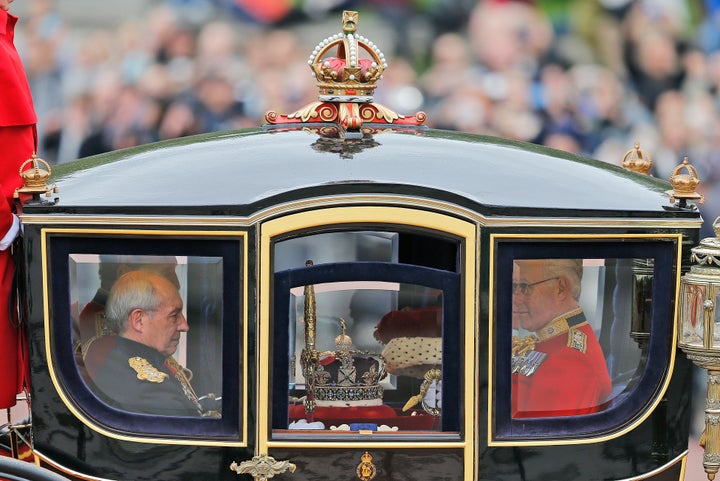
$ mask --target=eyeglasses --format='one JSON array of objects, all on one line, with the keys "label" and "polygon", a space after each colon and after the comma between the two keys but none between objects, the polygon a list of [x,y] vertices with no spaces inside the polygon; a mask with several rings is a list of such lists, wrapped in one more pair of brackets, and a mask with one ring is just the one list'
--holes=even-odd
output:
[{"label": "eyeglasses", "polygon": [[551,277],[532,283],[512,283],[512,293],[518,293],[522,295],[528,295],[532,288],[537,285],[552,280],[559,279],[559,277]]}]

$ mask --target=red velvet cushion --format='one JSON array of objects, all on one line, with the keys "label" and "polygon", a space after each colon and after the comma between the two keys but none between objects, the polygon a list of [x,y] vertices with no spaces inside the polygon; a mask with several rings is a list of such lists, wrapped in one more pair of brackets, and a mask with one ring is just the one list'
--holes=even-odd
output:
[{"label": "red velvet cushion", "polygon": [[[313,414],[314,421],[322,421],[325,425],[326,429],[343,424],[358,423],[373,423],[379,425],[397,426],[401,430],[428,430],[432,429],[434,417],[418,409],[413,416],[411,411],[404,413],[398,413],[391,407],[386,405],[366,407],[316,407]],[[289,405],[289,418],[291,422],[308,418],[303,404]]]}]

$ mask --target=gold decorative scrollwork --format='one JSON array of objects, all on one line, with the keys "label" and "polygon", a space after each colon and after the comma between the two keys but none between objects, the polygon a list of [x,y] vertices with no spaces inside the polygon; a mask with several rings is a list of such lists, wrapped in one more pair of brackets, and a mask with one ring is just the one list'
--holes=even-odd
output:
[{"label": "gold decorative scrollwork", "polygon": [[265,454],[255,456],[250,460],[244,461],[240,463],[232,462],[230,466],[230,470],[234,471],[238,474],[249,474],[257,481],[265,481],[273,477],[277,474],[285,473],[287,471],[294,473],[296,469],[296,465],[288,461],[277,461],[272,457]]}]

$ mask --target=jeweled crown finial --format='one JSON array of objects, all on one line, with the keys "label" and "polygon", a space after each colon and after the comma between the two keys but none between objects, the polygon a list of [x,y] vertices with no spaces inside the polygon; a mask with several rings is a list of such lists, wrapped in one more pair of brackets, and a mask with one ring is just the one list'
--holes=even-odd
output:
[{"label": "jeweled crown finial", "polygon": [[[377,86],[376,81],[381,78],[383,72],[387,65],[384,55],[372,41],[356,33],[359,16],[356,11],[344,11],[342,19],[342,32],[326,38],[317,44],[311,55],[308,62],[318,82],[319,96],[320,101],[372,102],[374,90]],[[335,55],[326,57],[335,47]]]},{"label": "jeweled crown finial", "polygon": [[[323,124],[309,127],[314,128],[324,137],[337,137],[354,140],[363,139],[365,134],[371,134],[390,125],[395,126],[422,127],[427,117],[421,110],[414,115],[402,115],[374,101],[373,95],[378,82],[387,66],[385,56],[375,44],[364,36],[357,34],[358,12],[352,11],[344,11],[342,19],[342,31],[326,38],[319,42],[310,55],[308,63],[316,79],[319,90],[319,99],[289,114],[280,114],[272,110],[266,112],[265,119],[268,126],[300,124]],[[334,124],[334,128],[326,129],[327,124]]]}]

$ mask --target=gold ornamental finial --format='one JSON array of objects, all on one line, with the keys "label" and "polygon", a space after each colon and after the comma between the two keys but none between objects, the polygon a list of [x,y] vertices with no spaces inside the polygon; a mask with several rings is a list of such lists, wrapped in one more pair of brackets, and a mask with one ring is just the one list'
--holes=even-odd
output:
[{"label": "gold ornamental finial", "polygon": [[336,350],[340,351],[348,352],[352,347],[352,338],[347,335],[347,330],[346,321],[342,318],[339,319],[341,326],[341,334],[336,337],[335,340]]},{"label": "gold ornamental finial", "polygon": [[[343,32],[327,37],[317,44],[309,58],[308,63],[316,78],[319,91],[319,101],[372,102],[374,90],[377,86],[376,82],[381,76],[387,65],[384,54],[380,50],[373,42],[361,35],[356,34],[359,15],[357,11],[344,11],[342,19]],[[335,55],[325,57],[335,47]]]},{"label": "gold ornamental finial", "polygon": [[[670,202],[674,204],[677,198],[683,206],[687,200],[697,200],[701,205],[704,201],[704,196],[696,192],[696,188],[700,181],[697,170],[690,164],[687,157],[684,157],[682,164],[678,165],[674,170],[670,177],[670,181],[673,187],[673,191],[667,191],[670,196]],[[685,173],[682,172],[684,168]]]},{"label": "gold ornamental finial", "polygon": [[645,150],[640,149],[640,143],[635,141],[634,148],[627,151],[624,156],[622,162],[622,166],[627,170],[633,171],[642,174],[647,174],[652,166],[652,160]]},{"label": "gold ornamental finial", "polygon": [[[48,181],[51,175],[52,170],[49,164],[44,159],[37,157],[34,152],[31,158],[23,162],[19,169],[19,174],[23,181],[23,186],[15,190],[14,194],[14,198],[19,198],[20,194],[29,194],[35,196],[44,193],[46,197],[50,197],[52,192],[57,193],[58,189],[55,185],[48,185]],[[29,164],[33,164],[27,170],[26,168]]]},{"label": "gold ornamental finial", "polygon": [[[426,122],[427,115],[421,111],[413,115],[400,114],[374,101],[374,92],[384,71],[388,66],[384,55],[375,43],[357,32],[359,14],[355,11],[344,11],[342,17],[342,30],[320,41],[309,56],[308,64],[316,79],[319,93],[318,100],[308,104],[289,114],[281,114],[271,110],[266,113],[265,120],[269,126],[278,126],[298,124],[321,124],[308,127],[316,130],[325,138],[339,137],[344,140],[361,140],[365,135],[374,133],[390,125],[420,127]],[[328,124],[335,124],[328,130]]]}]

